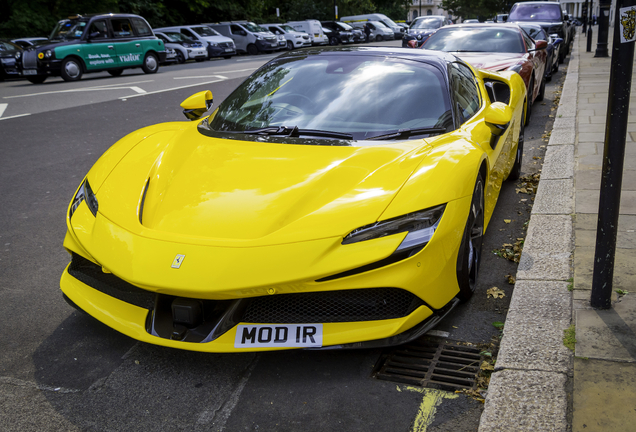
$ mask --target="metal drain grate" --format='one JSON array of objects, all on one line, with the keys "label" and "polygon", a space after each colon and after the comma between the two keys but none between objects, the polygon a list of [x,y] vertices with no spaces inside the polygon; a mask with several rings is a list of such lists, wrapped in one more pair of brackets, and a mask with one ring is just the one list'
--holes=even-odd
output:
[{"label": "metal drain grate", "polygon": [[461,344],[457,342],[445,341],[440,342],[424,339],[420,339],[410,344],[397,347],[390,352],[382,355],[375,367],[373,376],[378,379],[425,387],[452,391],[462,389],[476,389],[477,378],[480,372],[481,356],[478,348]]}]

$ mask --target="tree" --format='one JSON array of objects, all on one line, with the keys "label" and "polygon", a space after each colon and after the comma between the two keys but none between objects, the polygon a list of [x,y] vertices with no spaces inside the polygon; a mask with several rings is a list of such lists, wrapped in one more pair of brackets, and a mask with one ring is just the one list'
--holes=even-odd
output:
[{"label": "tree", "polygon": [[441,7],[455,17],[460,17],[464,19],[473,18],[478,18],[481,20],[492,19],[496,14],[506,12],[509,10],[509,2],[506,0],[442,0]]}]

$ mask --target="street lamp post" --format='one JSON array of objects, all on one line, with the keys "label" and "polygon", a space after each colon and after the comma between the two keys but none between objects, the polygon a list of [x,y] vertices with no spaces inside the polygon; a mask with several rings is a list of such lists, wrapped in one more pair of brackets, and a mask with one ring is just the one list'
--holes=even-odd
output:
[{"label": "street lamp post", "polygon": [[588,24],[590,13],[589,4],[589,0],[586,0],[585,5],[585,13],[583,19],[583,25],[582,32],[583,34],[587,34]]},{"label": "street lamp post", "polygon": [[598,33],[597,48],[594,57],[609,57],[607,48],[608,42],[609,21],[609,17],[611,2],[611,0],[602,0],[599,2]]},{"label": "street lamp post", "polygon": [[[628,123],[635,44],[632,31],[630,36],[625,35],[621,18],[621,7],[636,7],[636,0],[617,0],[616,5],[609,88],[609,94],[606,121],[600,193],[591,299],[591,306],[600,309],[610,309],[611,301],[619,214],[627,128]],[[607,18],[609,21],[609,8],[607,8]],[[621,36],[626,39],[624,43]]]}]

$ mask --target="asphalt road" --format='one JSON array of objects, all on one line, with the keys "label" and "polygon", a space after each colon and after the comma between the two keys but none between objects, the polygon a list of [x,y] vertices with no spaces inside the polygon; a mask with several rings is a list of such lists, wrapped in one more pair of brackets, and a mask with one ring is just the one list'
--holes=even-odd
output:
[{"label": "asphalt road", "polygon": [[[67,205],[75,188],[98,157],[119,138],[141,127],[165,121],[183,120],[179,103],[193,93],[209,88],[218,104],[251,72],[273,56],[241,57],[232,59],[167,67],[154,76],[131,70],[117,79],[105,74],[86,75],[79,83],[64,83],[58,77],[38,86],[24,81],[0,82],[0,326],[0,431],[107,430],[346,431],[477,430],[482,405],[466,396],[443,392],[430,392],[370,377],[382,350],[332,351],[291,351],[255,354],[205,354],[180,351],[139,343],[70,308],[61,297],[59,278],[70,257],[62,248]],[[472,301],[458,307],[436,330],[447,332],[450,340],[486,344],[500,333],[491,323],[504,320],[513,287],[507,283],[505,275],[515,273],[517,265],[489,252],[525,236],[524,224],[529,218],[531,196],[517,194],[515,183],[505,183],[500,200],[485,237],[484,254],[478,288]],[[523,172],[538,172],[547,143],[540,138],[552,127],[551,109],[556,84],[562,79],[561,71],[546,88],[546,101],[535,105],[531,124],[527,128]],[[486,290],[495,286],[506,292],[503,299],[486,298]],[[398,47],[399,40],[383,44]]]}]

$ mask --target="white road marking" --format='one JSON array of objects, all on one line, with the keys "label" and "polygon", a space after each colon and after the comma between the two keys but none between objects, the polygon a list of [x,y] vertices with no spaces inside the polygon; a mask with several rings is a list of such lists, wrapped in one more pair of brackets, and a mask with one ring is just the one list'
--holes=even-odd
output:
[{"label": "white road marking", "polygon": [[123,100],[132,98],[134,97],[143,96],[160,93],[176,90],[197,86],[202,85],[214,83],[226,80],[229,78],[218,75],[220,79],[208,81],[201,82],[193,84],[182,86],[166,89],[155,91],[147,92],[142,94],[138,94],[120,97],[118,98]]},{"label": "white road marking", "polygon": [[146,81],[141,81],[129,83],[121,83],[98,86],[85,87],[79,88],[70,89],[35,93],[23,95],[7,96],[3,97],[3,99],[8,99],[25,97],[38,96],[50,94],[68,93],[77,92],[93,91],[102,90],[112,90],[133,89],[133,90],[137,89],[141,90],[140,88],[135,86],[131,86],[130,84],[138,84],[152,82],[155,80],[144,80]]},{"label": "white road marking", "polygon": [[5,120],[15,118],[31,115],[30,113],[24,113],[26,114],[22,114],[6,117],[4,117],[0,118],[0,122],[2,120]]},{"label": "white road marking", "polygon": [[46,385],[38,384],[28,381],[18,379],[11,377],[0,377],[0,384],[4,384],[22,387],[34,388],[43,391],[49,391],[61,393],[76,393],[81,390],[76,389],[72,389],[60,387],[55,387]]},{"label": "white road marking", "polygon": [[141,94],[146,93],[146,91],[136,86],[131,86],[130,89],[136,91],[136,92]]},{"label": "white road marking", "polygon": [[8,106],[8,104],[0,104],[0,116],[1,118],[4,112]]}]

